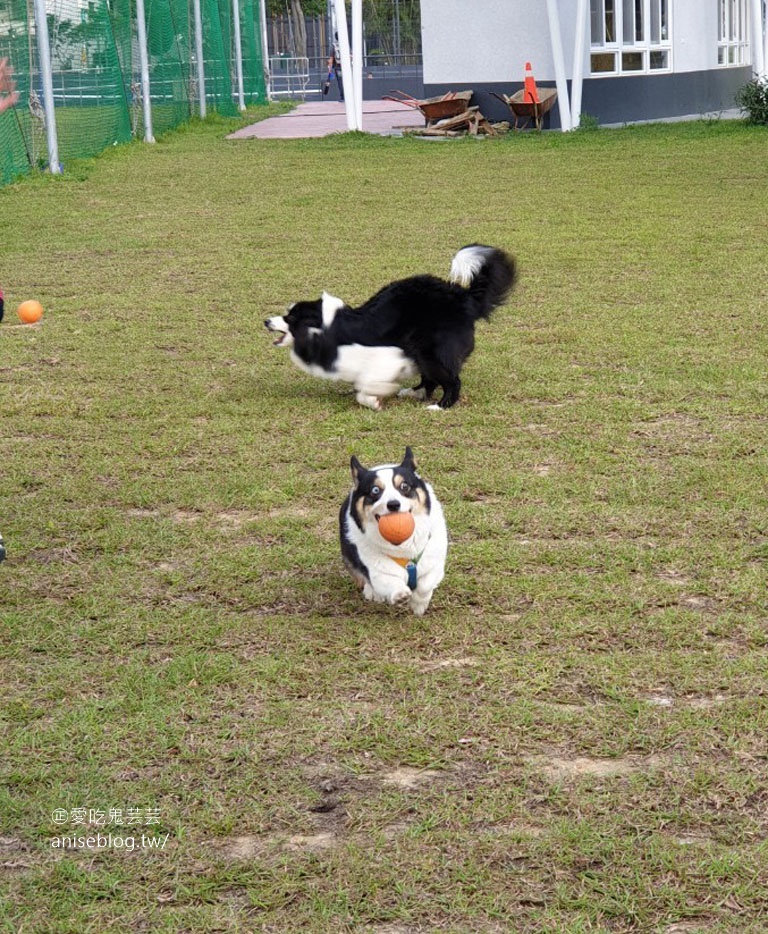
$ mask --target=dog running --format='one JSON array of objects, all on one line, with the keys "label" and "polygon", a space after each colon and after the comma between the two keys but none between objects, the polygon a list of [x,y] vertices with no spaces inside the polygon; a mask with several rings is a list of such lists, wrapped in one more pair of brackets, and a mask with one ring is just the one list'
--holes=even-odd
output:
[{"label": "dog running", "polygon": [[[351,575],[362,589],[365,599],[395,605],[406,605],[419,617],[426,612],[435,589],[443,579],[448,543],[448,535],[442,507],[431,485],[418,475],[411,448],[406,446],[404,457],[400,464],[383,465],[367,469],[353,455],[351,462],[353,487],[341,507],[339,517],[342,558]],[[395,545],[382,534],[379,527],[389,515],[401,513],[410,513],[412,533]]]},{"label": "dog running", "polygon": [[326,292],[317,300],[296,302],[284,315],[266,318],[265,327],[279,335],[273,344],[290,348],[292,361],[304,371],[322,378],[347,382],[354,386],[358,403],[376,410],[381,408],[383,398],[394,394],[409,380],[420,375],[420,381],[415,387],[403,389],[400,394],[428,401],[440,386],[442,397],[428,408],[448,409],[458,401],[461,389],[460,372],[475,346],[475,322],[489,318],[492,312],[507,301],[517,279],[516,260],[502,249],[475,243],[459,250],[452,259],[449,281],[427,274],[402,279],[385,286],[361,306],[353,308]]}]

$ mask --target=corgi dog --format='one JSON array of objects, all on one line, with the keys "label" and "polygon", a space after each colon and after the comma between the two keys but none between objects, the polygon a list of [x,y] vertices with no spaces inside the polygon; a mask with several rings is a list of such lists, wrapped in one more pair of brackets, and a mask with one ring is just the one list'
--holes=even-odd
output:
[{"label": "corgi dog", "polygon": [[[353,455],[351,462],[353,487],[340,509],[340,538],[342,559],[353,578],[362,589],[365,599],[395,605],[407,605],[415,615],[420,616],[426,612],[436,588],[443,579],[448,545],[448,535],[442,507],[431,485],[418,475],[410,446],[400,464],[381,465],[367,469]],[[379,530],[381,518],[394,513],[409,513],[413,520],[413,530],[408,538],[398,544],[392,544]]]}]

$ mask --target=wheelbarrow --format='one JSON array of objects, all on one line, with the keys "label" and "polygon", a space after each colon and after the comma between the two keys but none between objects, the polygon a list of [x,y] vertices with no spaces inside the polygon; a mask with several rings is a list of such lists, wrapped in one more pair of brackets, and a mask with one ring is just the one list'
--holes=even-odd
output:
[{"label": "wheelbarrow", "polygon": [[391,91],[384,99],[394,101],[419,110],[424,115],[427,127],[441,120],[456,117],[466,112],[469,107],[469,102],[473,94],[471,90],[457,92],[450,92],[441,96],[424,99],[417,99],[399,91]]},{"label": "wheelbarrow", "polygon": [[522,90],[516,92],[510,96],[493,92],[494,96],[505,103],[510,109],[514,117],[514,126],[515,130],[525,129],[528,125],[533,124],[537,130],[541,131],[544,116],[550,111],[557,99],[557,90],[553,88],[538,88],[539,102],[525,100],[526,91]]}]

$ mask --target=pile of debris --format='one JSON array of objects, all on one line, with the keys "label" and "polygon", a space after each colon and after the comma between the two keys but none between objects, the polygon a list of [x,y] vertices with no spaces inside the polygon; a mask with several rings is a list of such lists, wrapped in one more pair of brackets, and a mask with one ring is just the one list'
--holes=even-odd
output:
[{"label": "pile of debris", "polygon": [[489,122],[480,111],[479,106],[469,106],[473,91],[469,91],[451,92],[441,96],[421,100],[411,97],[403,92],[394,92],[384,99],[392,100],[421,111],[425,118],[426,126],[422,129],[409,128],[403,131],[413,135],[454,137],[466,135],[475,136],[481,134],[495,136],[508,131],[510,127],[509,122],[493,123]]}]

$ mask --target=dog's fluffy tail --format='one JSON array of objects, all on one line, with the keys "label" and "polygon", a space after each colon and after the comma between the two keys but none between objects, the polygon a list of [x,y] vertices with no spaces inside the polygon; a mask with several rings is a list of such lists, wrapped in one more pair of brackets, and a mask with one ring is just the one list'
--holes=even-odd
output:
[{"label": "dog's fluffy tail", "polygon": [[479,244],[471,244],[460,249],[453,258],[450,273],[450,281],[469,290],[476,301],[476,313],[478,318],[488,318],[494,309],[505,303],[515,283],[517,276],[515,260],[508,254],[500,249]]}]

